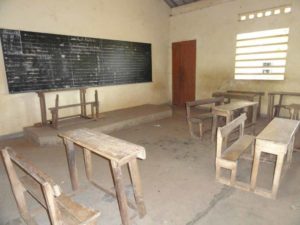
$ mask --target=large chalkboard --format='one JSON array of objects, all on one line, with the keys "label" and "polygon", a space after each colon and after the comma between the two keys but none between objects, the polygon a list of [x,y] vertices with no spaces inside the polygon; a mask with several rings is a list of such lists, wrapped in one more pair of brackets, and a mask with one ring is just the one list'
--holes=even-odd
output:
[{"label": "large chalkboard", "polygon": [[11,93],[70,88],[113,85],[135,83],[148,82],[152,82],[151,44],[132,42],[90,38],[31,32],[2,29],[0,29],[0,34],[9,91]]}]

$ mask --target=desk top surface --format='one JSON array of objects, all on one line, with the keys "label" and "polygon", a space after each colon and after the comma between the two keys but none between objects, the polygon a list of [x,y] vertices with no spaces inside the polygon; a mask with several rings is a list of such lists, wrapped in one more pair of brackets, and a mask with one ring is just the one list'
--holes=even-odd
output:
[{"label": "desk top surface", "polygon": [[286,108],[291,109],[300,110],[300,104],[289,104],[291,105],[287,105]]},{"label": "desk top surface", "polygon": [[274,118],[263,130],[256,138],[257,139],[270,141],[283,144],[288,144],[295,133],[296,132],[299,125],[300,121],[296,120],[292,120],[283,118]]},{"label": "desk top surface", "polygon": [[246,93],[238,92],[215,92],[211,95],[215,97],[221,96],[235,98],[233,97],[238,97],[253,98],[258,95],[254,93],[244,92]]},{"label": "desk top surface", "polygon": [[238,93],[247,94],[251,94],[263,96],[265,95],[265,92],[259,91],[247,91],[233,90],[227,90],[227,93]]},{"label": "desk top surface", "polygon": [[113,160],[119,163],[126,163],[130,159],[136,157],[141,159],[145,159],[146,155],[145,148],[141,146],[107,135],[103,133],[88,129],[77,129],[75,130],[69,131],[59,134],[59,136],[73,142],[78,145],[104,157],[110,160]]},{"label": "desk top surface", "polygon": [[237,102],[232,102],[228,104],[225,104],[213,107],[214,110],[223,111],[231,111],[240,109],[251,106],[258,105],[258,103],[257,102],[243,101],[235,101]]},{"label": "desk top surface", "polygon": [[295,96],[300,96],[300,92],[269,92],[268,95],[280,95]]}]

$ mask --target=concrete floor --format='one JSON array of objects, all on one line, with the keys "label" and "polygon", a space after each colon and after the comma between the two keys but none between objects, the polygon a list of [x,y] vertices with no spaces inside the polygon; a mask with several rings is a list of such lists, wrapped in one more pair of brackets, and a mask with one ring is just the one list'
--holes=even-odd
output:
[{"label": "concrete floor", "polygon": [[[251,193],[227,187],[216,182],[214,165],[215,155],[214,147],[210,142],[210,133],[207,133],[202,141],[190,137],[183,110],[177,110],[172,117],[158,121],[140,125],[130,128],[111,133],[112,136],[118,137],[145,146],[147,153],[147,159],[139,162],[147,211],[147,215],[140,220],[134,211],[129,211],[134,225],[140,224],[147,225],[219,225],[223,224],[236,225],[282,225],[300,225],[300,152],[294,152],[292,165],[281,181],[277,200],[266,199]],[[0,142],[0,147],[7,145],[11,146],[17,151],[33,162],[37,166],[53,177],[66,193],[71,191],[64,146],[40,147],[21,138],[12,140]],[[116,200],[88,185],[85,176],[81,150],[77,152],[78,166],[81,185],[86,189],[75,198],[81,202],[102,212],[98,224],[118,225],[121,223]],[[9,221],[19,217],[19,215],[2,162],[0,162],[0,224],[5,224]],[[107,161],[93,155],[95,176],[97,180],[107,187],[112,187],[112,181]],[[258,185],[270,186],[273,165],[265,162],[260,171]],[[238,173],[238,179],[246,180],[250,177],[251,162],[242,159]],[[129,182],[127,169],[124,168],[127,195],[132,198],[132,193]],[[261,130],[267,122],[260,119],[257,131]],[[38,214],[36,219],[47,225],[43,215]],[[30,207],[36,207],[33,201],[30,201]]]}]

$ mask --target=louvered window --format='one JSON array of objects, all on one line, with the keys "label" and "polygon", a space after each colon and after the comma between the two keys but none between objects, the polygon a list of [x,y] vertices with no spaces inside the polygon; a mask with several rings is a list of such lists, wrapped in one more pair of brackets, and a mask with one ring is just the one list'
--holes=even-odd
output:
[{"label": "louvered window", "polygon": [[288,46],[288,42],[289,28],[281,28],[283,29],[268,30],[256,32],[246,33],[242,33],[237,35],[236,47],[235,70],[235,79],[242,80],[284,80],[285,71],[287,54]]}]

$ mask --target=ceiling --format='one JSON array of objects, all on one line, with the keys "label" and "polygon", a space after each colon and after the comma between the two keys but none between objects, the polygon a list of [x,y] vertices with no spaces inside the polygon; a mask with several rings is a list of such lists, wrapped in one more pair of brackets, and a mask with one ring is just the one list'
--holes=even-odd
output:
[{"label": "ceiling", "polygon": [[166,3],[172,8],[183,5],[199,1],[200,0],[165,0]]}]

